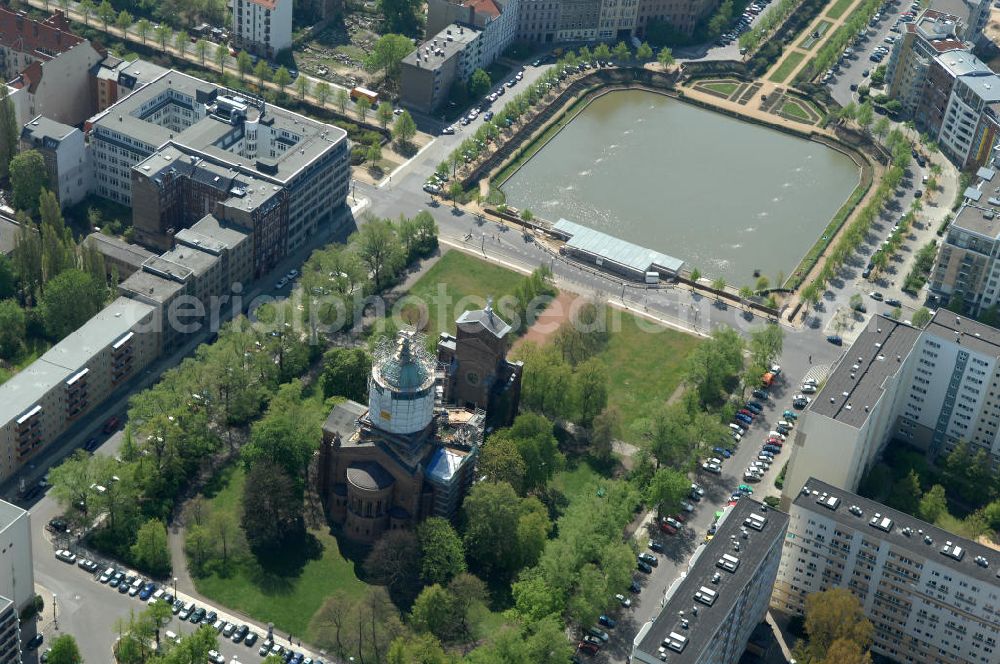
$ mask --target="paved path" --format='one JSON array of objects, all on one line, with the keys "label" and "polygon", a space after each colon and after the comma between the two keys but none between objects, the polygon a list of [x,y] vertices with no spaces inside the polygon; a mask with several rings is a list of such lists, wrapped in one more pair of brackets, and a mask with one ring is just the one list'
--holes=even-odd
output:
[{"label": "paved path", "polygon": [[[831,37],[835,31],[849,19],[856,7],[864,2],[864,0],[857,0],[836,19],[828,17],[827,13],[839,0],[831,0],[808,27],[798,34],[791,43],[793,48],[788,48],[782,56],[762,78],[769,80],[778,71],[786,60],[796,54],[804,56],[796,66],[777,83],[783,83],[795,80],[796,75],[808,64],[811,59]],[[831,23],[824,34],[807,49],[801,47],[802,41],[818,30],[820,25],[825,22]]]}]

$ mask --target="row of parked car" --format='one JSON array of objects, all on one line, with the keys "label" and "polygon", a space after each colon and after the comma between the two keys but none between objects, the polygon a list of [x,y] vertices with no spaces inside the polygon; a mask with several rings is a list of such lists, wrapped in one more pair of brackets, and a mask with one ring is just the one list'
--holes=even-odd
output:
[{"label": "row of parked car", "polygon": [[721,46],[725,46],[738,39],[738,37],[749,30],[753,21],[772,0],[756,0],[750,4],[736,20],[732,28],[728,31],[722,34],[716,43]]}]

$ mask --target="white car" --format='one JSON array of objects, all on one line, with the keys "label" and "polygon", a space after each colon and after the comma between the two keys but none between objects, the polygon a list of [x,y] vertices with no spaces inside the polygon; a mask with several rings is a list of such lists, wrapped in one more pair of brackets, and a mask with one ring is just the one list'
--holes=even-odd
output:
[{"label": "white car", "polygon": [[686,512],[694,512],[694,506],[690,502],[686,501],[680,501],[680,507]]},{"label": "white car", "polygon": [[275,285],[275,290],[280,290],[284,288],[287,284],[288,283],[286,278],[282,277]]},{"label": "white car", "polygon": [[178,644],[181,642],[181,638],[174,632],[170,630],[166,630],[165,635],[167,640]]},{"label": "white car", "polygon": [[792,400],[795,401],[803,401],[807,404],[811,402],[811,398],[806,396],[805,395],[800,393],[795,395]]},{"label": "white car", "polygon": [[620,593],[615,595],[615,599],[620,602],[621,606],[628,609],[631,605],[631,598],[627,597]]},{"label": "white car", "polygon": [[756,482],[760,481],[761,477],[759,473],[748,470],[743,474],[743,480],[751,482]]},{"label": "white car", "polygon": [[209,661],[215,664],[225,664],[225,657],[218,652],[214,650],[210,650],[208,654]]},{"label": "white car", "polygon": [[778,438],[783,442],[787,440],[786,436],[776,431],[770,431],[767,438]]},{"label": "white car", "polygon": [[817,386],[809,384],[805,384],[801,387],[801,391],[806,394],[811,394],[817,392]]},{"label": "white car", "polygon": [[683,528],[683,525],[678,521],[672,517],[664,517],[663,522],[668,524],[672,527],[679,531]]},{"label": "white car", "polygon": [[721,470],[722,470],[720,465],[706,462],[702,464],[702,468],[707,472],[717,474],[721,474]]},{"label": "white car", "polygon": [[784,420],[780,420],[779,422],[778,420],[777,426],[785,427],[790,429],[794,426],[794,422]]},{"label": "white car", "polygon": [[68,550],[64,550],[60,549],[55,551],[55,557],[61,561],[71,564],[75,562],[77,558],[75,554]]}]

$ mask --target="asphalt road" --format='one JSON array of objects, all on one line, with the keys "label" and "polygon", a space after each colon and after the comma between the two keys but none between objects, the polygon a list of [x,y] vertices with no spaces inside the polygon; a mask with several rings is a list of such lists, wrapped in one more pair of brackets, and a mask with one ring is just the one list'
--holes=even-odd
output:
[{"label": "asphalt road", "polygon": [[[849,88],[853,84],[860,86],[869,84],[868,78],[861,75],[865,70],[872,71],[880,64],[868,59],[878,46],[893,47],[884,41],[887,36],[901,37],[902,32],[891,32],[894,23],[903,13],[910,10],[910,3],[899,0],[893,0],[882,16],[876,27],[869,28],[868,38],[854,47],[856,52],[852,58],[845,60],[840,71],[828,84],[833,98],[842,105],[846,105],[852,101],[857,101],[857,93]],[[889,59],[886,55],[881,64],[887,65]]]}]

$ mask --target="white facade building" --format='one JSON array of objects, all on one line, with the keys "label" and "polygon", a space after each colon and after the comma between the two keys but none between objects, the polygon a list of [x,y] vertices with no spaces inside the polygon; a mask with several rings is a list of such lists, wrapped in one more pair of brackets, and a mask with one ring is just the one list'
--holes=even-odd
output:
[{"label": "white facade building", "polygon": [[232,37],[236,48],[248,51],[272,59],[278,52],[292,47],[292,34],[293,0],[230,0],[230,6],[232,13]]},{"label": "white facade building", "polygon": [[30,516],[28,512],[12,504],[0,500],[0,597],[5,597],[11,600],[18,611],[24,609],[31,601],[35,594],[33,574],[30,526]]},{"label": "white facade building", "polygon": [[836,588],[846,588],[858,598],[874,628],[873,651],[897,661],[918,664],[995,664],[1000,658],[1000,552],[958,537],[913,517],[813,478],[800,488],[790,508],[788,531],[770,605],[778,609],[802,615],[808,594]]},{"label": "white facade building", "polygon": [[35,149],[43,155],[49,175],[49,189],[55,193],[62,207],[66,207],[81,201],[89,192],[91,184],[91,170],[83,133],[78,129],[38,115],[23,127],[21,135],[21,144],[24,149]]}]

